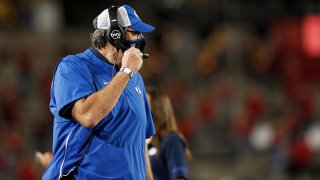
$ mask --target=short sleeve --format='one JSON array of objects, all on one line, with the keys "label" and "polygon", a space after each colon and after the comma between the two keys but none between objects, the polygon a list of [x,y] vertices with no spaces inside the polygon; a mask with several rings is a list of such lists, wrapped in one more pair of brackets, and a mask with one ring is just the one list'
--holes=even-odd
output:
[{"label": "short sleeve", "polygon": [[[70,116],[64,114],[62,111],[64,109],[69,109],[70,105],[74,103],[75,101],[84,97],[88,96],[94,92],[94,85],[92,79],[92,75],[87,67],[80,67],[80,64],[73,62],[69,59],[63,60],[59,63],[55,73],[53,88],[53,92],[55,99],[57,110],[59,113],[59,115],[65,118]],[[71,60],[77,60],[76,58]]]},{"label": "short sleeve", "polygon": [[183,177],[188,180],[187,162],[185,152],[185,145],[183,141],[176,135],[170,135],[171,137],[166,141],[164,149],[165,161],[167,166],[167,170],[169,178],[173,180],[179,177]]}]

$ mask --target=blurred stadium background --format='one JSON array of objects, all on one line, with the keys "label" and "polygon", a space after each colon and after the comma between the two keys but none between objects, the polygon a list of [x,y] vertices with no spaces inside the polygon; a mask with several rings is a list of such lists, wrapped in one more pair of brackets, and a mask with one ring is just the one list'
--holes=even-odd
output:
[{"label": "blurred stadium background", "polygon": [[158,28],[147,37],[148,41],[146,50],[151,56],[145,63],[141,72],[145,78],[145,84],[157,86],[166,90],[172,99],[180,129],[185,135],[194,154],[194,160],[190,162],[190,179],[209,180],[281,180],[292,179],[303,180],[320,179],[320,135],[319,112],[320,95],[319,91],[320,79],[320,0],[267,0],[263,1],[247,0],[160,0],[138,1],[109,1],[97,0],[93,1],[31,0],[0,0],[0,179],[40,179],[43,170],[34,160],[34,151],[50,151],[52,139],[52,117],[49,111],[49,91],[53,70],[58,60],[66,55],[81,52],[90,46],[89,35],[93,30],[92,21],[101,11],[113,4],[128,4],[133,6],[141,18]]}]

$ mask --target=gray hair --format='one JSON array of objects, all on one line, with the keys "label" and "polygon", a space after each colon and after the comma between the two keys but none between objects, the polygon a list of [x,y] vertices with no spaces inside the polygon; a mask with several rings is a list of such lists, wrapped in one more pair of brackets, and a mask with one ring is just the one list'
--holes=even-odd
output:
[{"label": "gray hair", "polygon": [[90,37],[91,43],[94,48],[99,49],[104,48],[108,43],[107,39],[106,38],[106,34],[107,30],[103,29],[99,29],[95,30],[92,34],[91,32]]}]

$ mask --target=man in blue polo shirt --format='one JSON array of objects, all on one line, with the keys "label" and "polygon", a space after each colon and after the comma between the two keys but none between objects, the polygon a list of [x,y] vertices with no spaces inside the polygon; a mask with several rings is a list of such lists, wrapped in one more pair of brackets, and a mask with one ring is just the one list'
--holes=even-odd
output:
[{"label": "man in blue polo shirt", "polygon": [[143,23],[132,7],[126,5],[119,7],[113,6],[103,11],[94,21],[95,31],[91,35],[91,40],[93,47],[79,54],[65,57],[57,65],[52,83],[50,109],[54,117],[53,144],[53,158],[43,175],[43,179],[134,179],[149,179],[151,174],[148,156],[146,154],[145,140],[155,134],[153,122],[146,95],[143,79],[138,72],[142,66],[143,49],[145,44],[145,40],[142,34],[154,30],[153,26]]}]

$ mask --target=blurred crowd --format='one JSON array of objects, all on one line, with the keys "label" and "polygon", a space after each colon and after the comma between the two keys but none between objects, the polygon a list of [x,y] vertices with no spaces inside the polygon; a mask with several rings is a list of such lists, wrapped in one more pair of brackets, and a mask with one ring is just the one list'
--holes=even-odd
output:
[{"label": "blurred crowd", "polygon": [[[320,50],[316,48],[311,55],[306,51],[304,30],[309,27],[304,25],[309,13],[315,14],[319,12],[320,3],[313,1],[308,2],[298,1],[266,1],[260,4],[254,1],[242,1],[176,0],[164,1],[128,2],[139,11],[145,10],[143,19],[157,27],[156,31],[148,37],[146,51],[150,53],[150,58],[145,61],[141,72],[147,85],[157,86],[167,92],[172,100],[179,128],[185,136],[194,154],[194,161],[190,162],[190,178],[195,179],[222,179],[226,177],[233,179],[315,179],[320,178],[320,129],[318,108],[320,101],[320,95],[318,91],[320,79]],[[43,171],[34,158],[34,151],[47,151],[51,150],[52,134],[52,116],[49,111],[49,97],[52,75],[57,61],[66,55],[81,52],[90,46],[89,38],[93,18],[103,9],[111,5],[98,0],[94,10],[90,9],[81,16],[77,10],[86,7],[89,3],[85,2],[76,9],[72,9],[71,2],[57,1],[20,1],[0,0],[0,153],[0,179],[39,179]],[[226,168],[213,176],[216,166],[222,166]],[[318,30],[311,39],[320,37],[320,27],[310,27]],[[205,176],[196,168],[207,170],[209,175]],[[201,161],[208,161],[209,166],[203,167]],[[315,23],[320,24],[319,18],[315,18]],[[261,15],[260,10],[267,12]]]}]

